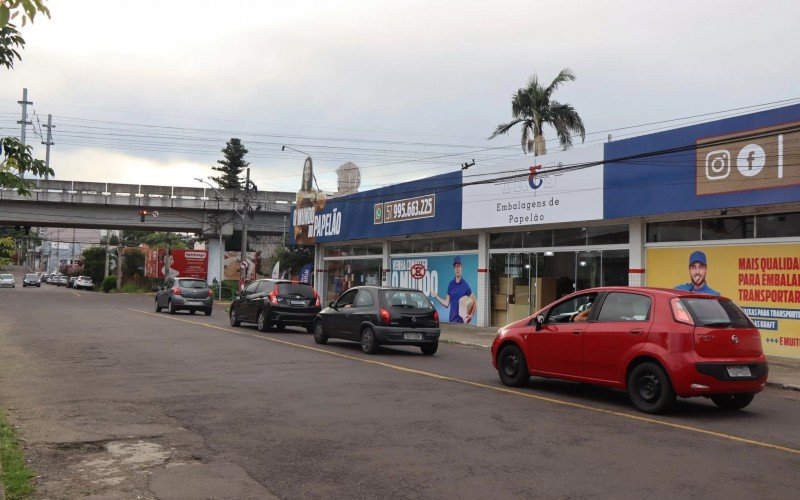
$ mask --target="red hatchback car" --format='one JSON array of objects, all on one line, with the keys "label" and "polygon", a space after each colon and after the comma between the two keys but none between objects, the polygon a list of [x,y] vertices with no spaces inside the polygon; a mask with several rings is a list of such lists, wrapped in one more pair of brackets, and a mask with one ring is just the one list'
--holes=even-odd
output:
[{"label": "red hatchback car", "polygon": [[634,406],[645,413],[660,413],[669,409],[677,397],[708,397],[721,408],[738,410],[747,406],[764,387],[767,379],[768,365],[762,349],[759,331],[743,311],[727,298],[668,289],[624,287],[604,287],[584,290],[560,299],[530,317],[503,327],[492,344],[492,362],[504,384],[511,386],[524,386],[532,376],[555,378],[607,386],[627,391]]}]

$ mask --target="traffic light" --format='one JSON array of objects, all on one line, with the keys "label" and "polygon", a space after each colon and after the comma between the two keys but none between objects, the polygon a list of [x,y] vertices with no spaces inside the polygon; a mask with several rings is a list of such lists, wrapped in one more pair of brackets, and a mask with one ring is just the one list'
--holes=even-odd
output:
[{"label": "traffic light", "polygon": [[145,218],[148,214],[148,211],[143,209],[141,209],[140,211],[139,209],[140,220],[141,222],[145,222]]}]

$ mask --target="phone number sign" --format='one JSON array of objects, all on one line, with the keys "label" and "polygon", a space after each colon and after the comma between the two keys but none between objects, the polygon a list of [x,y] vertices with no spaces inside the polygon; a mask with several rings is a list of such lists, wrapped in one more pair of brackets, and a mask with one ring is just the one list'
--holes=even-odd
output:
[{"label": "phone number sign", "polygon": [[435,217],[435,193],[422,196],[378,203],[374,205],[374,224],[390,223],[411,220]]}]

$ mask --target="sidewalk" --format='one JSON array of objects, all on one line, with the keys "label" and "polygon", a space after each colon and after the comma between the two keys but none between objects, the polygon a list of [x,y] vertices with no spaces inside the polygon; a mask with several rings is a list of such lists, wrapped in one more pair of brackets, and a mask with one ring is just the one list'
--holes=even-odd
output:
[{"label": "sidewalk", "polygon": [[[441,341],[446,342],[484,348],[488,349],[496,335],[498,328],[494,327],[481,327],[465,325],[441,323]],[[769,366],[769,373],[767,385],[771,386],[800,391],[800,360],[773,356],[768,358]]]}]

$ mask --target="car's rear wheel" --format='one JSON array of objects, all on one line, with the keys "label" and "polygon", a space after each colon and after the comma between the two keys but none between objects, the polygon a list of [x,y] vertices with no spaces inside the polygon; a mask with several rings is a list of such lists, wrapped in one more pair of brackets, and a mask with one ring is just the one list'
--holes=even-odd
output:
[{"label": "car's rear wheel", "polygon": [[170,300],[168,304],[168,308],[169,314],[173,315],[176,314],[177,310],[175,308],[174,303]]},{"label": "car's rear wheel", "polygon": [[420,348],[423,354],[428,356],[432,355],[436,353],[438,349],[438,342],[433,343],[420,346]]},{"label": "car's rear wheel", "polygon": [[284,331],[286,327],[286,326],[284,323],[280,322],[276,322],[275,325],[275,329],[278,331]]},{"label": "car's rear wheel", "polygon": [[745,408],[753,401],[755,394],[751,393],[735,393],[733,394],[719,394],[710,396],[710,399],[720,408],[726,410],[739,410]]},{"label": "car's rear wheel", "polygon": [[233,309],[231,309],[229,315],[230,325],[234,327],[238,327],[241,325],[241,321],[239,320],[237,312]]},{"label": "car's rear wheel", "polygon": [[162,309],[163,308],[158,305],[158,301],[156,298],[155,303],[155,312],[160,313]]},{"label": "car's rear wheel", "polygon": [[628,393],[633,406],[644,413],[655,414],[666,412],[674,404],[676,396],[668,376],[661,366],[653,362],[645,362],[635,367],[628,378]]},{"label": "car's rear wheel", "polygon": [[257,326],[258,330],[262,332],[266,332],[269,328],[269,325],[266,318],[266,313],[262,310],[258,315],[257,322]]},{"label": "car's rear wheel", "polygon": [[521,387],[528,383],[530,379],[526,361],[523,352],[515,345],[506,345],[500,352],[498,359],[498,370],[499,376],[503,384],[514,387]]},{"label": "car's rear wheel", "polygon": [[328,340],[328,336],[326,335],[322,321],[319,320],[314,323],[313,329],[314,339],[317,344],[326,344]]},{"label": "car's rear wheel", "polygon": [[212,308],[208,308],[204,310],[204,313],[206,316],[210,316],[212,313]]},{"label": "car's rear wheel", "polygon": [[362,330],[361,339],[361,347],[363,352],[367,354],[374,354],[378,349],[378,343],[374,331],[371,327],[366,327]]},{"label": "car's rear wheel", "polygon": [[189,310],[190,315],[194,315],[196,314],[196,310],[194,309],[190,309],[192,310]]}]

